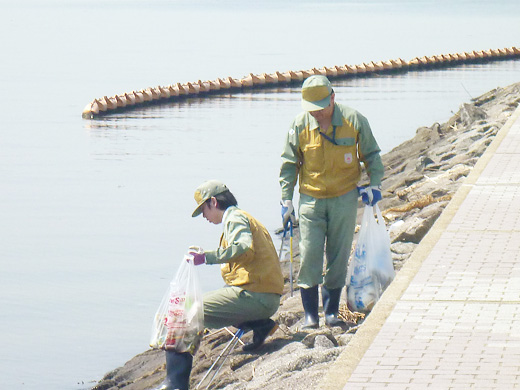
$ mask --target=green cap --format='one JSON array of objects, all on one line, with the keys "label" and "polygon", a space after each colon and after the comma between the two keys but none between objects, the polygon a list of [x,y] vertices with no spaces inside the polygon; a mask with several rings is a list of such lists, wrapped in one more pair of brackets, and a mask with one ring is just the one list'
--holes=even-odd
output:
[{"label": "green cap", "polygon": [[203,204],[209,199],[228,190],[227,186],[223,183],[217,180],[209,180],[200,185],[196,190],[194,194],[194,198],[197,203],[197,207],[192,214],[192,217],[195,217],[201,214]]},{"label": "green cap", "polygon": [[329,106],[332,93],[332,86],[327,77],[320,75],[313,75],[305,80],[302,87],[302,106],[305,111],[311,112],[323,109]]}]

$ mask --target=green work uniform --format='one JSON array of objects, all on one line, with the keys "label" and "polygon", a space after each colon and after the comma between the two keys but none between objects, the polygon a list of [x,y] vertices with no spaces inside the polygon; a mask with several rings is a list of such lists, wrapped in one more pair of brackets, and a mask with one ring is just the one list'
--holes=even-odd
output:
[{"label": "green work uniform", "polygon": [[238,325],[243,322],[268,318],[274,314],[279,306],[281,294],[283,290],[283,278],[276,250],[269,233],[263,225],[250,215],[237,207],[233,206],[227,209],[223,216],[223,223],[224,229],[218,250],[205,252],[207,264],[221,264],[221,271],[226,287],[204,294],[204,322],[206,327],[213,328],[219,328],[230,325]]},{"label": "green work uniform", "polygon": [[[357,184],[361,176],[361,161],[365,166],[372,186],[380,186],[384,171],[380,156],[380,149],[373,135],[367,119],[354,109],[335,103],[330,128],[321,130],[318,123],[309,112],[303,112],[296,117],[289,129],[282,157],[282,164],[280,172],[280,181],[282,192],[282,200],[292,200],[295,186],[299,180],[300,203],[299,208],[301,242],[300,243],[301,263],[298,285],[304,288],[309,288],[322,283],[329,289],[341,288],[345,285],[347,264],[354,232],[357,210]],[[323,278],[323,256],[325,250],[327,260],[325,278]]]}]

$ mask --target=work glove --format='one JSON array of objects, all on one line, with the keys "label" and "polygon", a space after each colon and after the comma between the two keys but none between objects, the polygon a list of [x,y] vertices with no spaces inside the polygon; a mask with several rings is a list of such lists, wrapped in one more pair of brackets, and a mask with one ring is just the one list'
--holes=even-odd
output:
[{"label": "work glove", "polygon": [[295,222],[295,217],[294,208],[292,202],[292,200],[282,200],[281,203],[282,206],[281,211],[282,218],[283,224],[284,229],[286,229],[290,220],[293,225]]},{"label": "work glove", "polygon": [[193,262],[195,266],[201,265],[206,263],[205,253],[204,253],[203,249],[197,246],[190,246],[189,251],[189,255],[193,258]]},{"label": "work glove", "polygon": [[376,203],[382,199],[382,195],[381,192],[380,187],[376,186],[368,186],[366,187],[357,187],[359,195],[360,195],[363,203],[370,206],[374,206]]}]

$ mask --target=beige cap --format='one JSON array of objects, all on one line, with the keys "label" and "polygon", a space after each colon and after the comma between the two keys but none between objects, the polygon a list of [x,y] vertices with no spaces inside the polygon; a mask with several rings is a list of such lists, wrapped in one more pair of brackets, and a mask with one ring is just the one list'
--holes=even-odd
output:
[{"label": "beige cap", "polygon": [[314,75],[307,78],[304,82],[302,88],[302,108],[306,111],[310,112],[323,109],[329,106],[333,90],[330,82],[327,77],[320,75]]},{"label": "beige cap", "polygon": [[200,185],[196,190],[194,194],[194,198],[197,203],[197,207],[192,214],[192,217],[195,217],[201,214],[203,204],[209,199],[228,190],[227,186],[223,183],[217,180],[209,180]]}]

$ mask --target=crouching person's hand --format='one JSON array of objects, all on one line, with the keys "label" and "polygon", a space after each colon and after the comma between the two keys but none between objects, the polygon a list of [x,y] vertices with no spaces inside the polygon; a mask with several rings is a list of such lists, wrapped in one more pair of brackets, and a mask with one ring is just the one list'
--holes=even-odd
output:
[{"label": "crouching person's hand", "polygon": [[195,266],[202,265],[200,264],[205,264],[206,262],[205,254],[202,248],[195,246],[191,246],[189,249],[189,256],[186,257],[189,258],[193,258],[193,262]]}]

